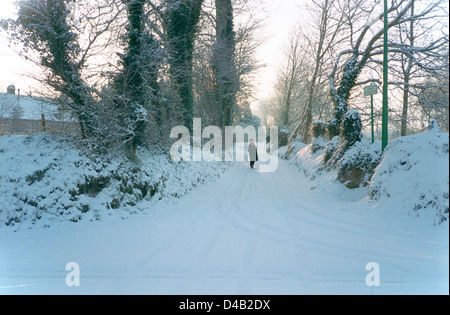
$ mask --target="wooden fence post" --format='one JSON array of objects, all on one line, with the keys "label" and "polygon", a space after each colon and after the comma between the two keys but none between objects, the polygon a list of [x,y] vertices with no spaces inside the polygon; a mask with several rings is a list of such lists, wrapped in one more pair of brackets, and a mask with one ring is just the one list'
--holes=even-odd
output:
[{"label": "wooden fence post", "polygon": [[43,112],[41,116],[42,128],[42,132],[46,132],[46,125],[45,116]]}]

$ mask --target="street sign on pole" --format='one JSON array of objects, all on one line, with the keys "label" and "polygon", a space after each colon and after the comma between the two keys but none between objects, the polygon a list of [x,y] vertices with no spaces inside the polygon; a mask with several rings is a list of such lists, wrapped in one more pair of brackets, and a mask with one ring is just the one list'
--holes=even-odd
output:
[{"label": "street sign on pole", "polygon": [[364,95],[367,96],[372,96],[377,94],[378,92],[378,86],[374,84],[373,84],[366,86],[364,89]]},{"label": "street sign on pole", "polygon": [[371,129],[372,143],[376,142],[375,141],[374,130],[374,110],[373,99],[373,95],[376,95],[378,92],[378,87],[376,84],[372,84],[368,86],[367,85],[364,89],[364,92],[365,96],[370,96],[371,98]]}]

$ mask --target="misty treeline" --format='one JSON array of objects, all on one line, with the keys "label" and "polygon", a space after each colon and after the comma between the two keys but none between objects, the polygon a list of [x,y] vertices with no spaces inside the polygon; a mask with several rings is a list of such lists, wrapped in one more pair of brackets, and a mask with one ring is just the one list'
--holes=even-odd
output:
[{"label": "misty treeline", "polygon": [[40,70],[32,75],[42,84],[41,92],[58,100],[59,106],[69,110],[78,123],[85,143],[97,150],[125,149],[133,155],[140,146],[150,147],[167,144],[171,128],[180,125],[192,128],[193,117],[200,117],[207,123],[224,126],[240,123],[259,123],[252,114],[248,102],[251,96],[251,76],[259,66],[254,57],[257,42],[254,34],[260,22],[252,14],[259,2],[250,0],[18,0],[17,18],[1,21],[3,30],[23,56],[34,63]]},{"label": "misty treeline", "polygon": [[[375,126],[378,132],[381,127],[381,98],[383,59],[383,1],[351,0],[306,0],[305,6],[299,6],[299,12],[304,18],[294,28],[284,48],[284,58],[279,67],[274,93],[263,105],[263,120],[268,125],[280,125],[289,130],[292,139],[299,137],[306,142],[311,140],[311,131],[314,121],[322,121],[326,123],[329,139],[339,134],[343,118],[348,110],[355,109],[360,112],[363,126],[369,131],[371,122],[370,97],[364,97],[364,87],[370,84],[377,84],[380,92],[375,97]],[[424,129],[431,120],[437,120],[442,130],[449,131],[449,87],[448,2],[443,0],[388,0],[389,104],[389,128],[399,130],[402,136]]]}]

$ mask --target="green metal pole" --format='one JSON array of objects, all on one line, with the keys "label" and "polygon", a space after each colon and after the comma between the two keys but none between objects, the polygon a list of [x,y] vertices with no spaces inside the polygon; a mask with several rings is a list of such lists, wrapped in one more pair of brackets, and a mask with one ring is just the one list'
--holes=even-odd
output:
[{"label": "green metal pole", "polygon": [[374,128],[374,110],[373,95],[371,95],[371,127],[372,141],[372,145],[375,141]]},{"label": "green metal pole", "polygon": [[384,0],[384,37],[383,70],[383,98],[382,119],[382,148],[383,152],[388,144],[388,1]]}]

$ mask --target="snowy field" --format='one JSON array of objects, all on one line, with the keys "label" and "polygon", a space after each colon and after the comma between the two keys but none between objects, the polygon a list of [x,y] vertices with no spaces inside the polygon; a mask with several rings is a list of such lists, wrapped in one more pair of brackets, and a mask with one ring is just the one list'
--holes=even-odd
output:
[{"label": "snowy field", "polygon": [[[332,180],[323,185],[326,174],[315,180],[307,177],[294,161],[281,160],[276,173],[264,173],[249,169],[246,162],[235,163],[219,178],[200,186],[178,198],[168,194],[155,204],[145,199],[138,204],[139,212],[129,216],[108,214],[95,221],[88,215],[77,222],[48,220],[47,227],[22,222],[12,226],[0,225],[0,294],[275,294],[449,294],[449,221],[434,225],[437,211],[411,210],[409,204],[401,203],[404,194],[395,189],[398,198],[386,198],[381,187],[388,187],[393,181],[380,186],[379,200],[368,200],[369,187],[351,190]],[[71,287],[66,285],[66,265],[74,261],[79,267],[80,285]],[[365,268],[370,262],[379,265],[380,285],[369,287],[365,281],[371,271]],[[435,180],[448,185],[448,165]],[[9,198],[5,190],[9,182],[3,180],[0,185],[3,201]],[[403,183],[405,189],[423,189],[412,183]],[[447,143],[447,155],[442,157],[448,161],[448,133],[442,142]],[[208,172],[217,174],[219,168],[211,168]],[[386,171],[379,181],[388,181]],[[15,170],[25,172],[25,164]],[[415,200],[414,191],[410,191],[411,199]]]}]

